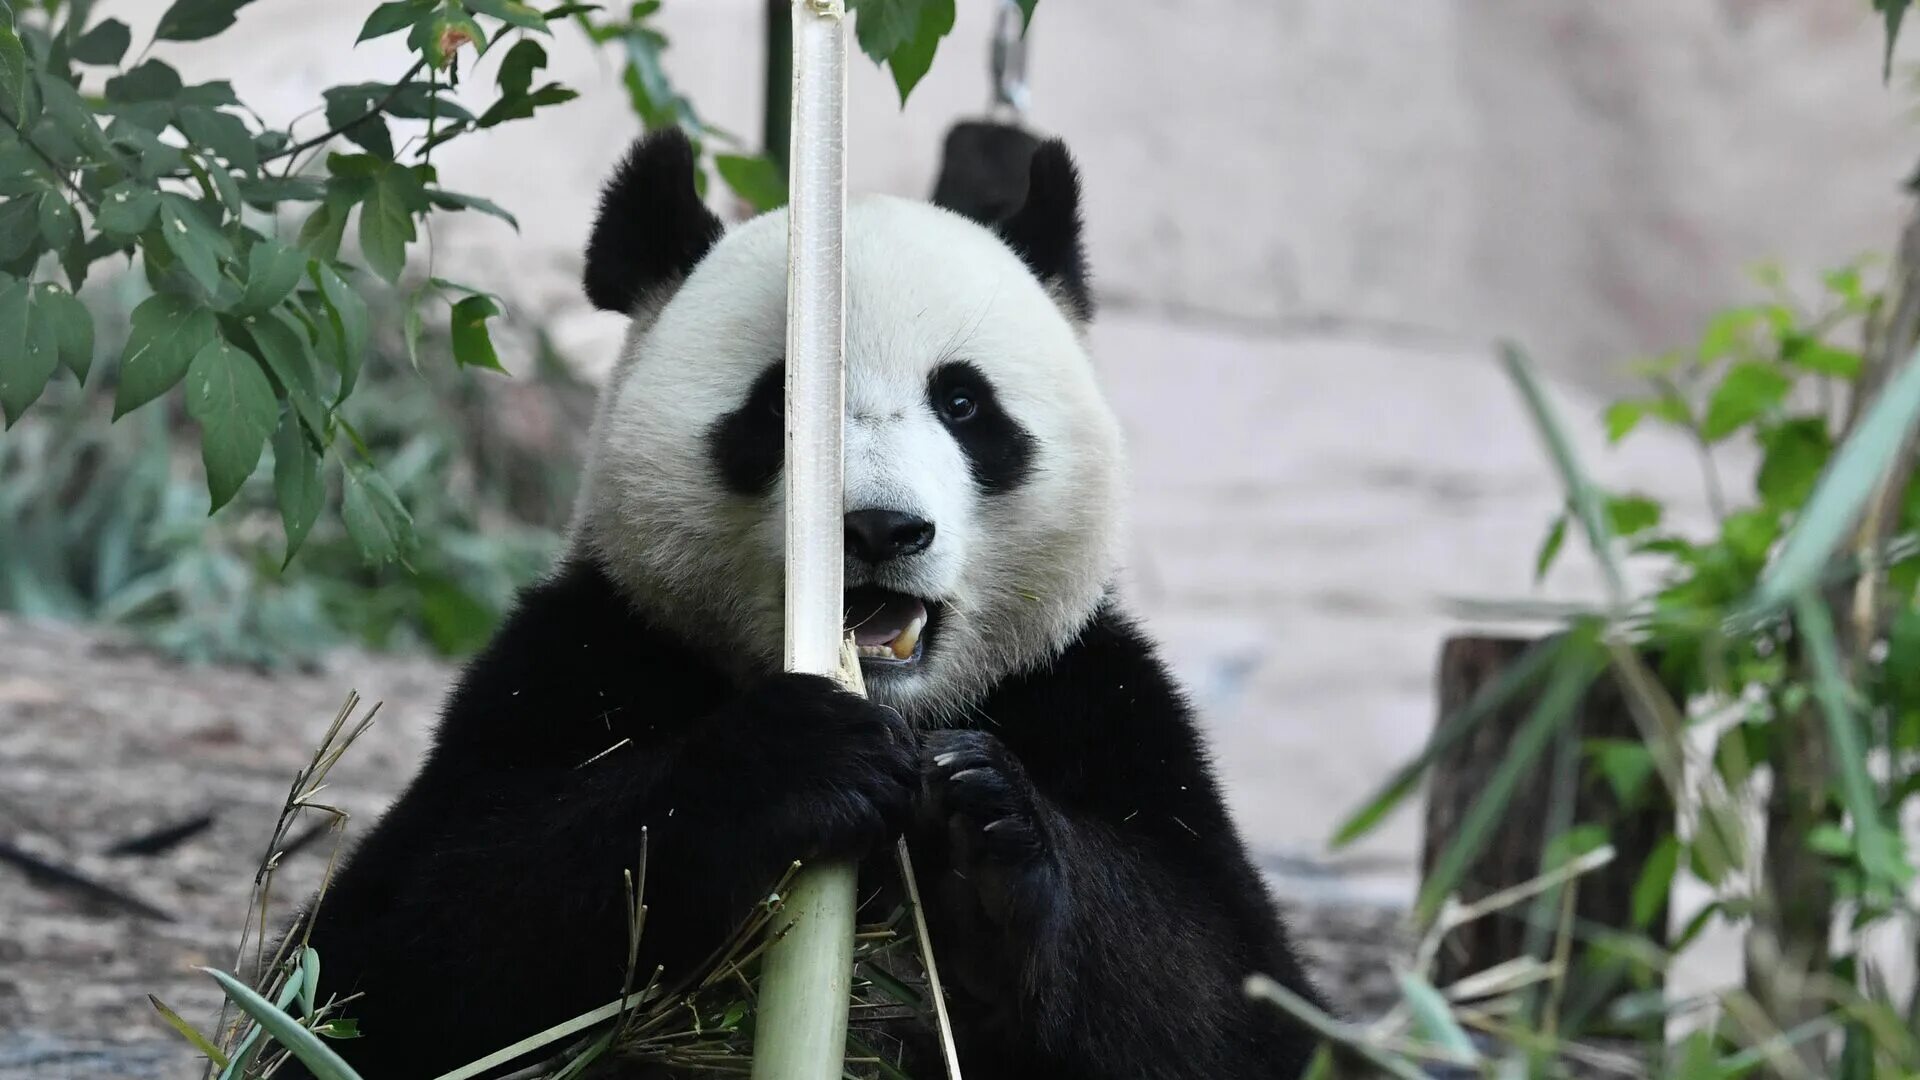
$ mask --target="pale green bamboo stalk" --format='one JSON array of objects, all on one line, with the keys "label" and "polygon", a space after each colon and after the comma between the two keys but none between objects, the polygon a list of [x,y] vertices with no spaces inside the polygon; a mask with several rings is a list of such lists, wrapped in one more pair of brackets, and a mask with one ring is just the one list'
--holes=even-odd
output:
[{"label": "pale green bamboo stalk", "polygon": [[[825,674],[843,671],[843,547],[844,275],[846,36],[844,0],[794,0],[788,268],[786,497],[787,509],[786,660],[787,670]],[[780,935],[767,951],[762,971],[752,1073],[753,1080],[837,1080],[843,1073],[856,903],[856,869],[850,862],[804,867],[792,882],[771,932]]]}]

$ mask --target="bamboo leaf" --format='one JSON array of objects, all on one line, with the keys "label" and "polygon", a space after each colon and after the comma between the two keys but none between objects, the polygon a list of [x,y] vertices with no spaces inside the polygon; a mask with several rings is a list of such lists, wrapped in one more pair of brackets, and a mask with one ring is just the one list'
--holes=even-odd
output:
[{"label": "bamboo leaf", "polygon": [[1851,816],[1859,861],[1868,876],[1898,897],[1914,871],[1904,858],[1901,837],[1887,824],[1866,765],[1866,741],[1851,700],[1852,690],[1842,670],[1833,625],[1826,607],[1810,589],[1795,599],[1795,624],[1804,637],[1814,673],[1814,693],[1825,719],[1843,799]]},{"label": "bamboo leaf", "polygon": [[154,995],[149,993],[146,998],[167,1024],[179,1033],[204,1056],[216,1066],[223,1069],[227,1067],[229,1059],[215,1044],[172,1009]]},{"label": "bamboo leaf", "polygon": [[1773,612],[1814,586],[1839,547],[1846,541],[1863,508],[1902,445],[1920,412],[1920,352],[1916,352],[1888,383],[1831,459],[1775,559],[1763,574],[1749,608],[1752,616]]},{"label": "bamboo leaf", "polygon": [[1479,1054],[1471,1040],[1453,1017],[1446,999],[1427,981],[1410,972],[1399,972],[1398,980],[1411,1017],[1414,1035],[1464,1062],[1478,1064]]},{"label": "bamboo leaf", "polygon": [[1604,665],[1604,651],[1600,648],[1595,627],[1591,624],[1574,629],[1568,636],[1531,716],[1521,727],[1502,760],[1429,873],[1416,904],[1416,918],[1430,924],[1443,898],[1458,886],[1467,869],[1489,842],[1520,782],[1553,738],[1563,727]]},{"label": "bamboo leaf", "polygon": [[1463,709],[1443,719],[1421,754],[1401,768],[1366,802],[1339,826],[1328,846],[1339,850],[1369,832],[1419,786],[1420,780],[1438,757],[1461,741],[1490,716],[1507,705],[1550,670],[1565,642],[1565,637],[1553,637],[1537,643],[1525,652],[1498,680],[1483,687]]},{"label": "bamboo leaf", "polygon": [[231,975],[211,968],[201,968],[217,981],[235,1005],[250,1016],[319,1080],[360,1080],[359,1075],[324,1042],[295,1019]]},{"label": "bamboo leaf", "polygon": [[1568,495],[1568,500],[1606,577],[1609,598],[1617,605],[1624,602],[1627,592],[1607,516],[1604,496],[1588,479],[1573,449],[1572,442],[1534,374],[1531,362],[1518,347],[1509,342],[1501,345],[1501,361],[1520,391],[1538,430],[1546,443]]}]

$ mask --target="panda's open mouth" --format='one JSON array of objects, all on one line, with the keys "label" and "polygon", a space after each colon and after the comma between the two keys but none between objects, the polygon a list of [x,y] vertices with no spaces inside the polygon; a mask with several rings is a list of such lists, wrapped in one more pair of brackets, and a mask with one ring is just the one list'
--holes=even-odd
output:
[{"label": "panda's open mouth", "polygon": [[937,607],[930,611],[928,603],[918,598],[873,586],[859,586],[845,593],[845,626],[854,636],[857,653],[863,661],[881,666],[910,665],[918,662],[924,654],[931,624],[937,615]]}]

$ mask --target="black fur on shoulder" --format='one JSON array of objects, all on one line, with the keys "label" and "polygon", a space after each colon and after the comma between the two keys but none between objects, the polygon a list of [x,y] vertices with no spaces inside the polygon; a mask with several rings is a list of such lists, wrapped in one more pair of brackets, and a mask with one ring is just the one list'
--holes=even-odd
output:
[{"label": "black fur on shoulder", "polygon": [[671,127],[636,139],[606,184],[586,251],[585,290],[590,300],[600,309],[626,314],[650,294],[678,285],[723,234],[723,224],[700,199],[694,180],[695,156],[685,132]]},{"label": "black fur on shoulder", "polygon": [[997,227],[997,231],[1043,283],[1056,292],[1069,313],[1083,322],[1091,318],[1094,312],[1088,268],[1083,245],[1079,174],[1063,142],[1057,139],[1041,143],[1032,156],[1025,202]]},{"label": "black fur on shoulder", "polygon": [[[647,832],[646,919],[636,970],[663,968],[668,986],[695,974],[792,859],[859,859],[870,918],[881,918],[898,903],[889,839],[908,832],[967,1075],[1006,1080],[1274,1080],[1299,1076],[1316,1041],[1241,991],[1246,975],[1261,971],[1313,999],[1278,916],[1230,821],[1188,707],[1143,636],[1123,617],[1102,611],[1059,657],[1002,683],[967,712],[979,725],[917,734],[892,713],[815,676],[774,675],[740,687],[699,650],[652,626],[597,567],[576,561],[526,593],[495,639],[461,676],[420,774],[339,872],[318,910],[310,941],[323,958],[320,998],[343,997],[363,1036],[333,1045],[363,1075],[380,1080],[430,1078],[614,998],[627,964],[625,872],[633,868]],[[935,1045],[924,1025],[887,1027],[911,1076],[940,1075]]]}]

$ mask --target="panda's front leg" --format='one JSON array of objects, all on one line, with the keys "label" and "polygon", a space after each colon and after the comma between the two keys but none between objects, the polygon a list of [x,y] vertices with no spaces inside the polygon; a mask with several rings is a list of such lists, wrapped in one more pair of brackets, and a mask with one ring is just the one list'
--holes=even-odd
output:
[{"label": "panda's front leg", "polygon": [[943,730],[922,736],[923,795],[913,839],[941,973],[951,990],[962,1058],[969,1071],[1008,1080],[1221,1080],[1296,1076],[1311,1045],[1243,996],[1242,982],[1250,970],[1281,970],[1277,925],[1232,914],[1237,844],[1204,854],[1127,824],[1128,815],[1055,797],[999,738],[979,730]]},{"label": "panda's front leg", "polygon": [[[1050,969],[1060,958],[1054,954],[1070,898],[1057,834],[1069,826],[1033,784],[1017,759],[991,733],[951,728],[927,733],[922,742],[924,793],[913,847],[926,856],[929,896],[945,973],[961,992],[993,1014],[1017,1012],[1008,991],[1026,971]],[[1011,1017],[996,1015],[995,1024]]]}]

